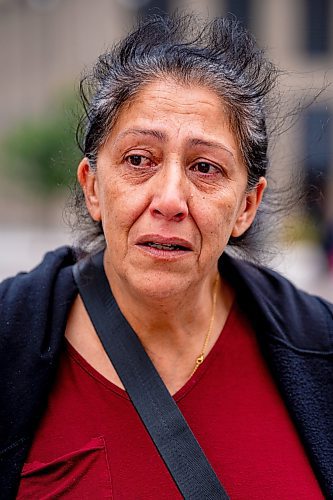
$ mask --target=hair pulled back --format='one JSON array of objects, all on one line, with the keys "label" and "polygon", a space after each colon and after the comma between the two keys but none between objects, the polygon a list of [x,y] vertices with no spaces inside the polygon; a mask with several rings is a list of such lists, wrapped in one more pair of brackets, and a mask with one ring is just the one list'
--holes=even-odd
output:
[{"label": "hair pulled back", "polygon": [[[203,27],[194,15],[153,16],[140,23],[137,28],[112,49],[100,56],[91,73],[85,76],[80,82],[80,93],[85,112],[77,131],[78,143],[83,153],[89,160],[91,169],[96,169],[98,152],[108,136],[123,105],[135,97],[143,87],[156,79],[171,78],[183,85],[202,85],[214,91],[220,98],[226,108],[231,127],[237,139],[248,174],[248,190],[256,186],[260,177],[266,175],[268,163],[267,149],[268,143],[266,124],[266,97],[275,83],[277,71],[257,46],[253,37],[233,18],[218,18]],[[105,246],[102,226],[91,219],[86,209],[82,193],[78,187],[76,195],[76,211],[81,232],[79,246],[85,251],[94,251]],[[233,239],[228,243],[245,245],[249,230],[241,238]]]}]

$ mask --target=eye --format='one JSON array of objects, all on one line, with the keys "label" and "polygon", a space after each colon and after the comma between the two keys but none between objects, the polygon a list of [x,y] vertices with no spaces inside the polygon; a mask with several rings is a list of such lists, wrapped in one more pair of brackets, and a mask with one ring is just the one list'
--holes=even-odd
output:
[{"label": "eye", "polygon": [[133,154],[125,157],[125,161],[130,165],[134,167],[151,167],[153,164],[152,160],[145,156],[143,155]]},{"label": "eye", "polygon": [[127,162],[134,166],[140,166],[143,162],[145,158],[146,157],[144,157],[140,155],[128,155],[130,156],[126,157]]},{"label": "eye", "polygon": [[220,173],[221,171],[218,167],[208,162],[202,161],[200,161],[191,166],[191,170],[195,172],[197,172],[201,174],[214,175],[212,174]]}]

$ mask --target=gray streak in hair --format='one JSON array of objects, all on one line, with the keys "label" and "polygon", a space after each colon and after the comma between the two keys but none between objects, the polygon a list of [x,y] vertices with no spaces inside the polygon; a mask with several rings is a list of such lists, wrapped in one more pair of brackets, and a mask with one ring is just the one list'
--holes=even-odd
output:
[{"label": "gray streak in hair", "polygon": [[[100,56],[90,75],[83,77],[80,86],[81,97],[85,110],[85,114],[79,126],[77,135],[79,144],[84,155],[88,158],[92,169],[96,169],[98,151],[107,138],[123,105],[133,99],[142,88],[156,79],[171,78],[183,85],[199,84],[211,89],[219,96],[226,107],[232,129],[236,135],[248,174],[248,189],[254,188],[260,177],[266,175],[268,163],[267,151],[268,141],[266,126],[266,118],[267,96],[274,86],[278,72],[271,62],[266,59],[262,51],[257,46],[253,37],[233,18],[218,18],[203,26],[193,15],[154,16],[139,24],[137,28],[111,50]],[[86,210],[82,193],[78,187],[75,202],[80,233],[79,246],[86,252],[94,251],[104,246],[102,225],[92,220]],[[246,247],[251,233],[251,228],[241,238],[231,239],[229,243]]]}]

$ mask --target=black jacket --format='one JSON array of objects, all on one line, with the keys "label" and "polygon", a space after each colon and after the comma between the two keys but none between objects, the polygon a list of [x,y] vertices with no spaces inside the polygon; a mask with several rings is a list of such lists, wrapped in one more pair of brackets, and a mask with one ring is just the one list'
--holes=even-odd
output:
[{"label": "black jacket", "polygon": [[[235,289],[241,307],[250,320],[257,334],[262,350],[301,438],[317,478],[327,498],[333,498],[333,306],[325,301],[300,291],[275,272],[230,257],[224,254],[220,260],[220,271]],[[0,379],[1,383],[0,408],[0,485],[1,499],[14,498],[18,487],[21,470],[32,440],[34,431],[45,408],[48,394],[55,376],[69,310],[77,291],[72,275],[74,256],[70,248],[64,247],[47,254],[41,265],[28,274],[21,274],[0,284]]]}]

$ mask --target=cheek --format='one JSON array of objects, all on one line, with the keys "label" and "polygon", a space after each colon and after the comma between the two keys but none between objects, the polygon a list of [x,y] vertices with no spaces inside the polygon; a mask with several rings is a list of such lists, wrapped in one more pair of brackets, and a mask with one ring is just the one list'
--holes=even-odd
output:
[{"label": "cheek", "polygon": [[111,230],[117,233],[123,232],[127,233],[144,212],[147,206],[147,196],[144,190],[133,187],[127,187],[120,183],[115,182],[109,189],[104,191],[103,202],[103,208],[102,221],[104,218],[104,228],[106,232]]},{"label": "cheek", "polygon": [[114,232],[120,222],[119,217],[123,212],[119,210],[119,206],[121,206],[121,193],[117,187],[109,181],[103,184],[103,189],[100,189],[100,193],[99,200],[100,198],[101,215],[102,223],[105,234],[107,238],[110,232]]},{"label": "cheek", "polygon": [[231,225],[231,219],[230,214],[228,215],[225,214],[225,210],[217,210],[212,213],[207,213],[207,216],[205,218],[205,222],[202,233],[203,240],[207,239],[206,240],[209,246],[219,246],[224,243],[225,240],[228,239],[229,226]]},{"label": "cheek", "polygon": [[220,255],[228,242],[237,217],[237,211],[234,203],[225,201],[221,202],[220,200],[211,207],[206,206],[205,209],[201,211],[201,231],[203,238],[203,244],[208,247],[210,252],[213,251]]}]

